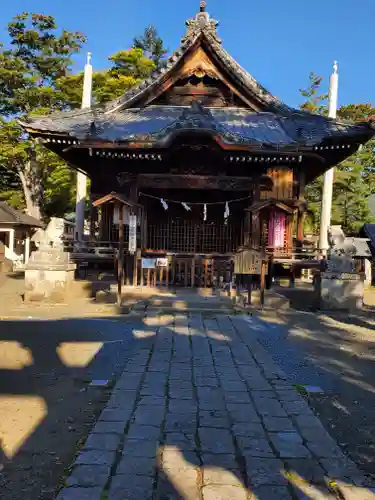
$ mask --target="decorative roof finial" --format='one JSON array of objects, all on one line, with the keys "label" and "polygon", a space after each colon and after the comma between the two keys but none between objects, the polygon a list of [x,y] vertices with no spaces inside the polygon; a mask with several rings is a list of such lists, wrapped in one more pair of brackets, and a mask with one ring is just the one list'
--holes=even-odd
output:
[{"label": "decorative roof finial", "polygon": [[206,0],[200,0],[200,11],[196,14],[195,18],[187,20],[185,23],[187,27],[187,31],[186,35],[182,39],[182,44],[192,40],[203,33],[217,43],[222,43],[218,36],[217,31],[218,21],[214,19],[211,19],[207,11],[206,10],[207,4]]},{"label": "decorative roof finial", "polygon": [[335,60],[333,64],[333,72],[334,74],[338,74],[338,62]]}]

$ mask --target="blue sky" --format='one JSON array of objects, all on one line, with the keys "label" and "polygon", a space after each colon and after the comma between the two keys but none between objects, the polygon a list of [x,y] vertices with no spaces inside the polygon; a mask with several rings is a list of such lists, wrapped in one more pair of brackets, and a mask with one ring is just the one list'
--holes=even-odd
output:
[{"label": "blue sky", "polygon": [[[308,86],[308,72],[313,71],[323,76],[327,85],[334,58],[338,60],[340,75],[339,104],[364,102],[375,103],[375,75],[373,39],[375,12],[375,0],[232,0],[208,0],[208,13],[220,22],[219,31],[225,47],[237,61],[262,84],[286,103],[293,106],[302,102],[297,89]],[[1,39],[6,40],[6,24],[12,16],[23,11],[39,12],[56,16],[59,26],[72,30],[78,30],[88,36],[88,42],[85,51],[93,51],[93,63],[96,69],[103,69],[107,64],[107,57],[118,50],[129,47],[134,36],[142,33],[147,24],[155,24],[170,51],[176,49],[185,30],[184,21],[199,11],[199,0],[9,0],[1,0],[0,19]],[[77,57],[77,70],[83,67],[85,55]]]}]

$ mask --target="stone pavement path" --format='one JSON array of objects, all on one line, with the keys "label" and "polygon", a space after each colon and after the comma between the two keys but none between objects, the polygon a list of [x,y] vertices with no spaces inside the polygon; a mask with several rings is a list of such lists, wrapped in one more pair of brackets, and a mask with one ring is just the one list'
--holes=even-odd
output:
[{"label": "stone pavement path", "polygon": [[315,498],[375,499],[373,487],[350,460],[345,457],[306,403],[287,381],[284,374],[252,334],[251,325],[240,317],[220,315],[205,318],[197,314],[149,318],[144,331],[134,331],[138,346],[115,387],[109,403],[77,457],[64,488],[59,492],[58,500],[171,500],[178,499],[221,500],[242,500],[256,498],[263,500]]}]

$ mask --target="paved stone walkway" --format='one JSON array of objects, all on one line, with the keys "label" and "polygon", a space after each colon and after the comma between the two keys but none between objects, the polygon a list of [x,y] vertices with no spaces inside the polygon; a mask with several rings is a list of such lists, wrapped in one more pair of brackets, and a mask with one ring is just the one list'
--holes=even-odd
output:
[{"label": "paved stone walkway", "polygon": [[287,382],[284,374],[252,334],[252,325],[242,317],[219,315],[207,319],[198,314],[170,317],[150,317],[143,330],[133,330],[138,342],[134,352],[115,388],[108,404],[80,452],[57,500],[166,500],[170,499],[237,500],[257,498],[261,500],[342,498],[363,500],[375,498],[371,485],[350,460],[346,458],[325,430],[302,397]]}]

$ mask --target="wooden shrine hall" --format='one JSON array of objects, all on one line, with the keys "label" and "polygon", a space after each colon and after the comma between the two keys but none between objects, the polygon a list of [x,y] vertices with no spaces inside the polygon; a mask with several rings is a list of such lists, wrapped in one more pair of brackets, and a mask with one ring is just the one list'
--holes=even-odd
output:
[{"label": "wooden shrine hall", "polygon": [[352,154],[375,133],[371,124],[339,121],[291,108],[281,102],[264,88],[227,53],[217,32],[218,22],[210,17],[202,1],[200,12],[186,23],[187,29],[180,46],[169,58],[165,65],[155,70],[149,78],[105,106],[31,118],[21,126],[76,169],[86,174],[91,180],[92,220],[92,240],[118,245],[119,239],[124,237],[124,253],[129,251],[128,242],[133,238],[131,251],[136,255],[135,263],[154,257],[172,260],[174,265],[167,270],[176,282],[178,275],[185,286],[201,284],[230,266],[237,251],[244,248],[261,250],[275,257],[290,258],[295,247],[303,243],[303,219],[306,208],[304,197],[305,185]]}]

